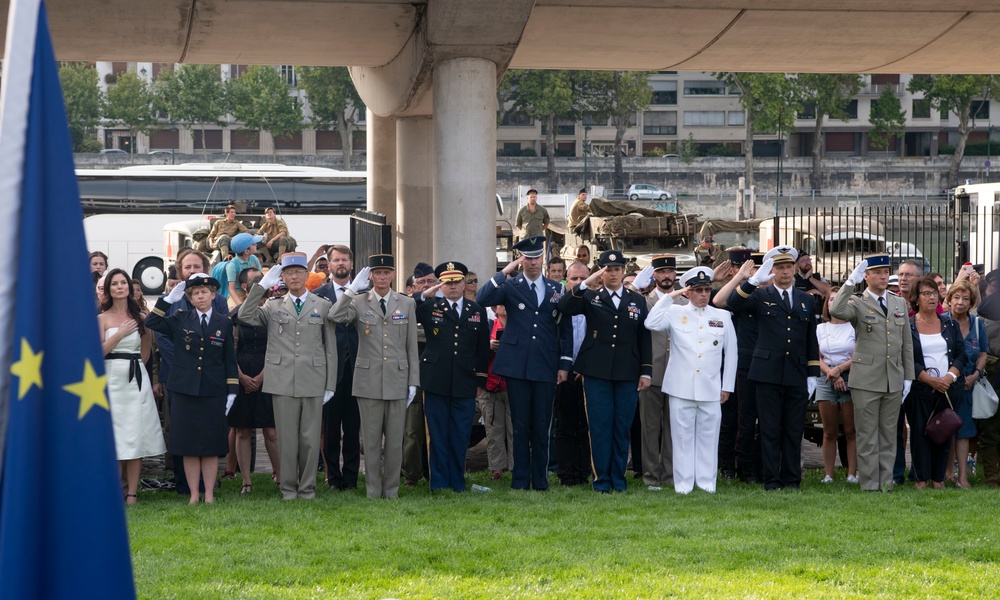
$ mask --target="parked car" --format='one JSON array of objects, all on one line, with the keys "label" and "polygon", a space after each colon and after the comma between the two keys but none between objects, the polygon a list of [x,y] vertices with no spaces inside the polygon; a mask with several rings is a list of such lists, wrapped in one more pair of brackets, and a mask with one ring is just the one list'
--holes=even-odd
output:
[{"label": "parked car", "polygon": [[670,193],[655,186],[646,184],[634,184],[629,187],[626,194],[630,200],[646,199],[653,200],[667,200],[673,197]]},{"label": "parked car", "polygon": [[127,155],[129,153],[121,149],[115,148],[106,148],[101,150],[101,154]]},{"label": "parked car", "polygon": [[166,149],[168,150],[158,149],[160,150],[152,150],[147,153],[150,155],[170,155],[175,154],[173,150]]}]

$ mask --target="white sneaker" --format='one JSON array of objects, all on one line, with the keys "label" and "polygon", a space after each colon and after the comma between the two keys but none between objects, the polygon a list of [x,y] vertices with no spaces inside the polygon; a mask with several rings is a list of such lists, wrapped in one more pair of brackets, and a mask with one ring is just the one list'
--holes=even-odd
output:
[{"label": "white sneaker", "polygon": [[834,482],[833,478],[829,476],[825,476],[821,481],[821,483],[825,484],[829,484]]},{"label": "white sneaker", "polygon": [[847,482],[853,484],[857,484],[859,483],[858,478],[854,475],[848,475],[847,479],[846,480]]}]

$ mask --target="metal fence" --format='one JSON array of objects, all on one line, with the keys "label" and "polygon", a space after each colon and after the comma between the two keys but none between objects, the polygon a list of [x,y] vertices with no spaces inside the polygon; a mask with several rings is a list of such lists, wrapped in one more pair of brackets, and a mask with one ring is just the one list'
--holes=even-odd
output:
[{"label": "metal fence", "polygon": [[372,254],[392,253],[392,225],[387,223],[386,215],[357,208],[351,216],[350,233],[350,245],[354,253],[354,271],[357,272],[368,265],[368,259]]}]

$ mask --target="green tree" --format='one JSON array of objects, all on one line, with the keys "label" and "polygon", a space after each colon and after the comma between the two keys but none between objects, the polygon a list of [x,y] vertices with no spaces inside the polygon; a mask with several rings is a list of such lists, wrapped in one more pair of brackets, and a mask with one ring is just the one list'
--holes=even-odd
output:
[{"label": "green tree", "polygon": [[243,124],[243,131],[267,131],[276,137],[286,137],[302,131],[303,113],[296,99],[289,95],[287,85],[274,67],[256,65],[248,68],[241,77],[229,81],[226,87],[226,96],[230,112],[235,119]]},{"label": "green tree", "polygon": [[912,93],[922,93],[934,109],[947,113],[955,113],[959,119],[958,131],[959,135],[949,170],[948,178],[949,186],[954,186],[958,184],[959,171],[969,134],[974,126],[974,116],[972,112],[973,102],[977,99],[989,100],[992,89],[998,80],[996,75],[915,75],[908,84],[908,90]]},{"label": "green tree", "polygon": [[[131,71],[118,76],[116,81],[108,90],[105,96],[104,111],[104,117],[113,123],[128,128],[130,138],[134,138],[137,133],[147,134],[154,130],[158,124],[154,102],[154,95],[146,81]],[[134,142],[129,149],[134,153],[136,149]]]},{"label": "green tree", "polygon": [[[902,136],[905,130],[906,114],[899,99],[895,95],[890,88],[885,88],[877,99],[872,102],[869,119],[872,128],[869,132],[870,144],[877,150],[887,150],[891,141]],[[886,160],[885,179],[888,188],[888,156]]]},{"label": "green tree", "polygon": [[96,128],[101,118],[102,94],[98,84],[98,75],[95,67],[80,63],[61,63],[59,74],[74,152],[94,151],[97,143],[96,151],[100,150],[100,145],[95,138]]},{"label": "green tree", "polygon": [[350,171],[353,148],[353,133],[356,128],[360,114],[366,109],[353,83],[347,67],[298,67],[298,71],[300,84],[305,91],[312,114],[312,126],[318,130],[328,130],[335,127],[341,138],[344,168]]},{"label": "green tree", "polygon": [[615,126],[613,189],[625,189],[622,160],[624,152],[623,141],[627,128],[635,125],[635,114],[650,105],[653,91],[649,84],[649,72],[602,71],[579,72],[577,79],[578,94],[582,101],[582,107],[604,117],[610,117],[612,126]]},{"label": "green tree", "polygon": [[540,70],[508,70],[501,85],[510,90],[511,110],[522,112],[533,118],[542,120],[545,128],[548,188],[553,190],[558,188],[558,175],[555,168],[556,130],[559,119],[575,119],[578,113],[572,74],[568,71]]},{"label": "green tree", "polygon": [[[801,110],[800,92],[795,80],[781,73],[736,73],[729,72],[716,74],[717,78],[731,88],[738,90],[740,94],[740,104],[745,112],[745,178],[747,189],[754,189],[754,169],[753,136],[757,133],[768,133],[777,131],[779,135],[779,143],[783,152],[783,136],[794,130],[795,115]],[[754,215],[740,215],[742,219]]]},{"label": "green tree", "polygon": [[203,152],[207,152],[205,144],[205,130],[208,125],[224,126],[223,118],[226,112],[225,93],[218,66],[210,65],[187,64],[181,66],[175,71],[162,71],[154,83],[154,89],[158,107],[169,115],[171,121],[185,126],[191,130],[200,125],[202,133],[201,145]]},{"label": "green tree", "polygon": [[801,102],[814,106],[815,122],[813,136],[811,186],[813,190],[820,190],[822,181],[821,171],[822,167],[823,127],[825,117],[846,121],[850,118],[846,110],[852,100],[860,91],[865,80],[858,74],[798,74],[797,81],[801,94]]}]

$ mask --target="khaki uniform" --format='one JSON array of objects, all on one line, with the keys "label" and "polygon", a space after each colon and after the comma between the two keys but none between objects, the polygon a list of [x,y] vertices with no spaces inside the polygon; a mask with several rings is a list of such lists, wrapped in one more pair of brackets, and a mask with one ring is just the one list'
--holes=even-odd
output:
[{"label": "khaki uniform", "polygon": [[[644,484],[658,486],[672,483],[673,469],[669,403],[667,395],[662,391],[663,379],[669,357],[670,336],[668,332],[651,332],[652,348],[652,370],[651,385],[639,393],[639,403],[640,421],[642,425],[642,460]],[[646,295],[647,306],[650,311],[660,298],[655,290]]]},{"label": "khaki uniform", "polygon": [[267,326],[268,332],[264,369],[263,391],[272,394],[279,449],[281,478],[279,485],[284,499],[314,498],[320,449],[323,397],[326,390],[336,390],[338,370],[336,328],[331,316],[332,304],[324,298],[306,292],[301,309],[297,312],[291,294],[270,300],[258,307],[265,290],[259,285],[253,285],[239,311],[239,320],[251,326]]},{"label": "khaki uniform", "polygon": [[850,322],[856,329],[856,342],[849,372],[849,386],[854,406],[857,445],[858,477],[861,489],[878,491],[882,484],[893,485],[893,470],[896,448],[896,432],[900,409],[903,380],[914,380],[913,344],[908,317],[909,308],[905,300],[886,291],[888,316],[884,315],[877,301],[867,291],[859,297],[852,295],[854,285],[845,285],[830,307],[830,315]]},{"label": "khaki uniform", "polygon": [[375,293],[371,291],[356,295],[348,289],[333,307],[332,318],[339,323],[353,323],[358,331],[359,344],[354,373],[353,392],[358,400],[361,419],[367,493],[369,497],[397,498],[402,459],[403,435],[408,386],[419,386],[419,357],[417,343],[417,327],[416,306],[413,299],[391,290],[386,297],[386,311],[384,316]]},{"label": "khaki uniform", "polygon": [[580,224],[590,213],[590,206],[584,201],[577,199],[571,206],[570,214],[568,224],[571,230]]},{"label": "khaki uniform", "polygon": [[544,236],[546,227],[551,220],[547,211],[543,206],[537,204],[533,213],[527,205],[521,208],[516,216],[515,227],[524,228],[524,237],[540,236]]},{"label": "khaki uniform", "polygon": [[[294,251],[297,245],[294,239],[289,235],[287,225],[283,219],[278,218],[272,223],[265,218],[256,235],[262,235],[266,236],[264,241],[258,244],[258,251],[265,257],[265,261],[269,263],[276,263],[278,258],[284,253]],[[267,242],[272,241],[278,234],[284,234],[275,243],[268,247]]]},{"label": "khaki uniform", "polygon": [[236,220],[231,223],[226,221],[224,218],[214,219],[208,239],[214,241],[212,248],[220,251],[223,260],[227,257],[230,252],[230,244],[231,238],[239,233],[249,233],[249,230],[240,222]]}]

